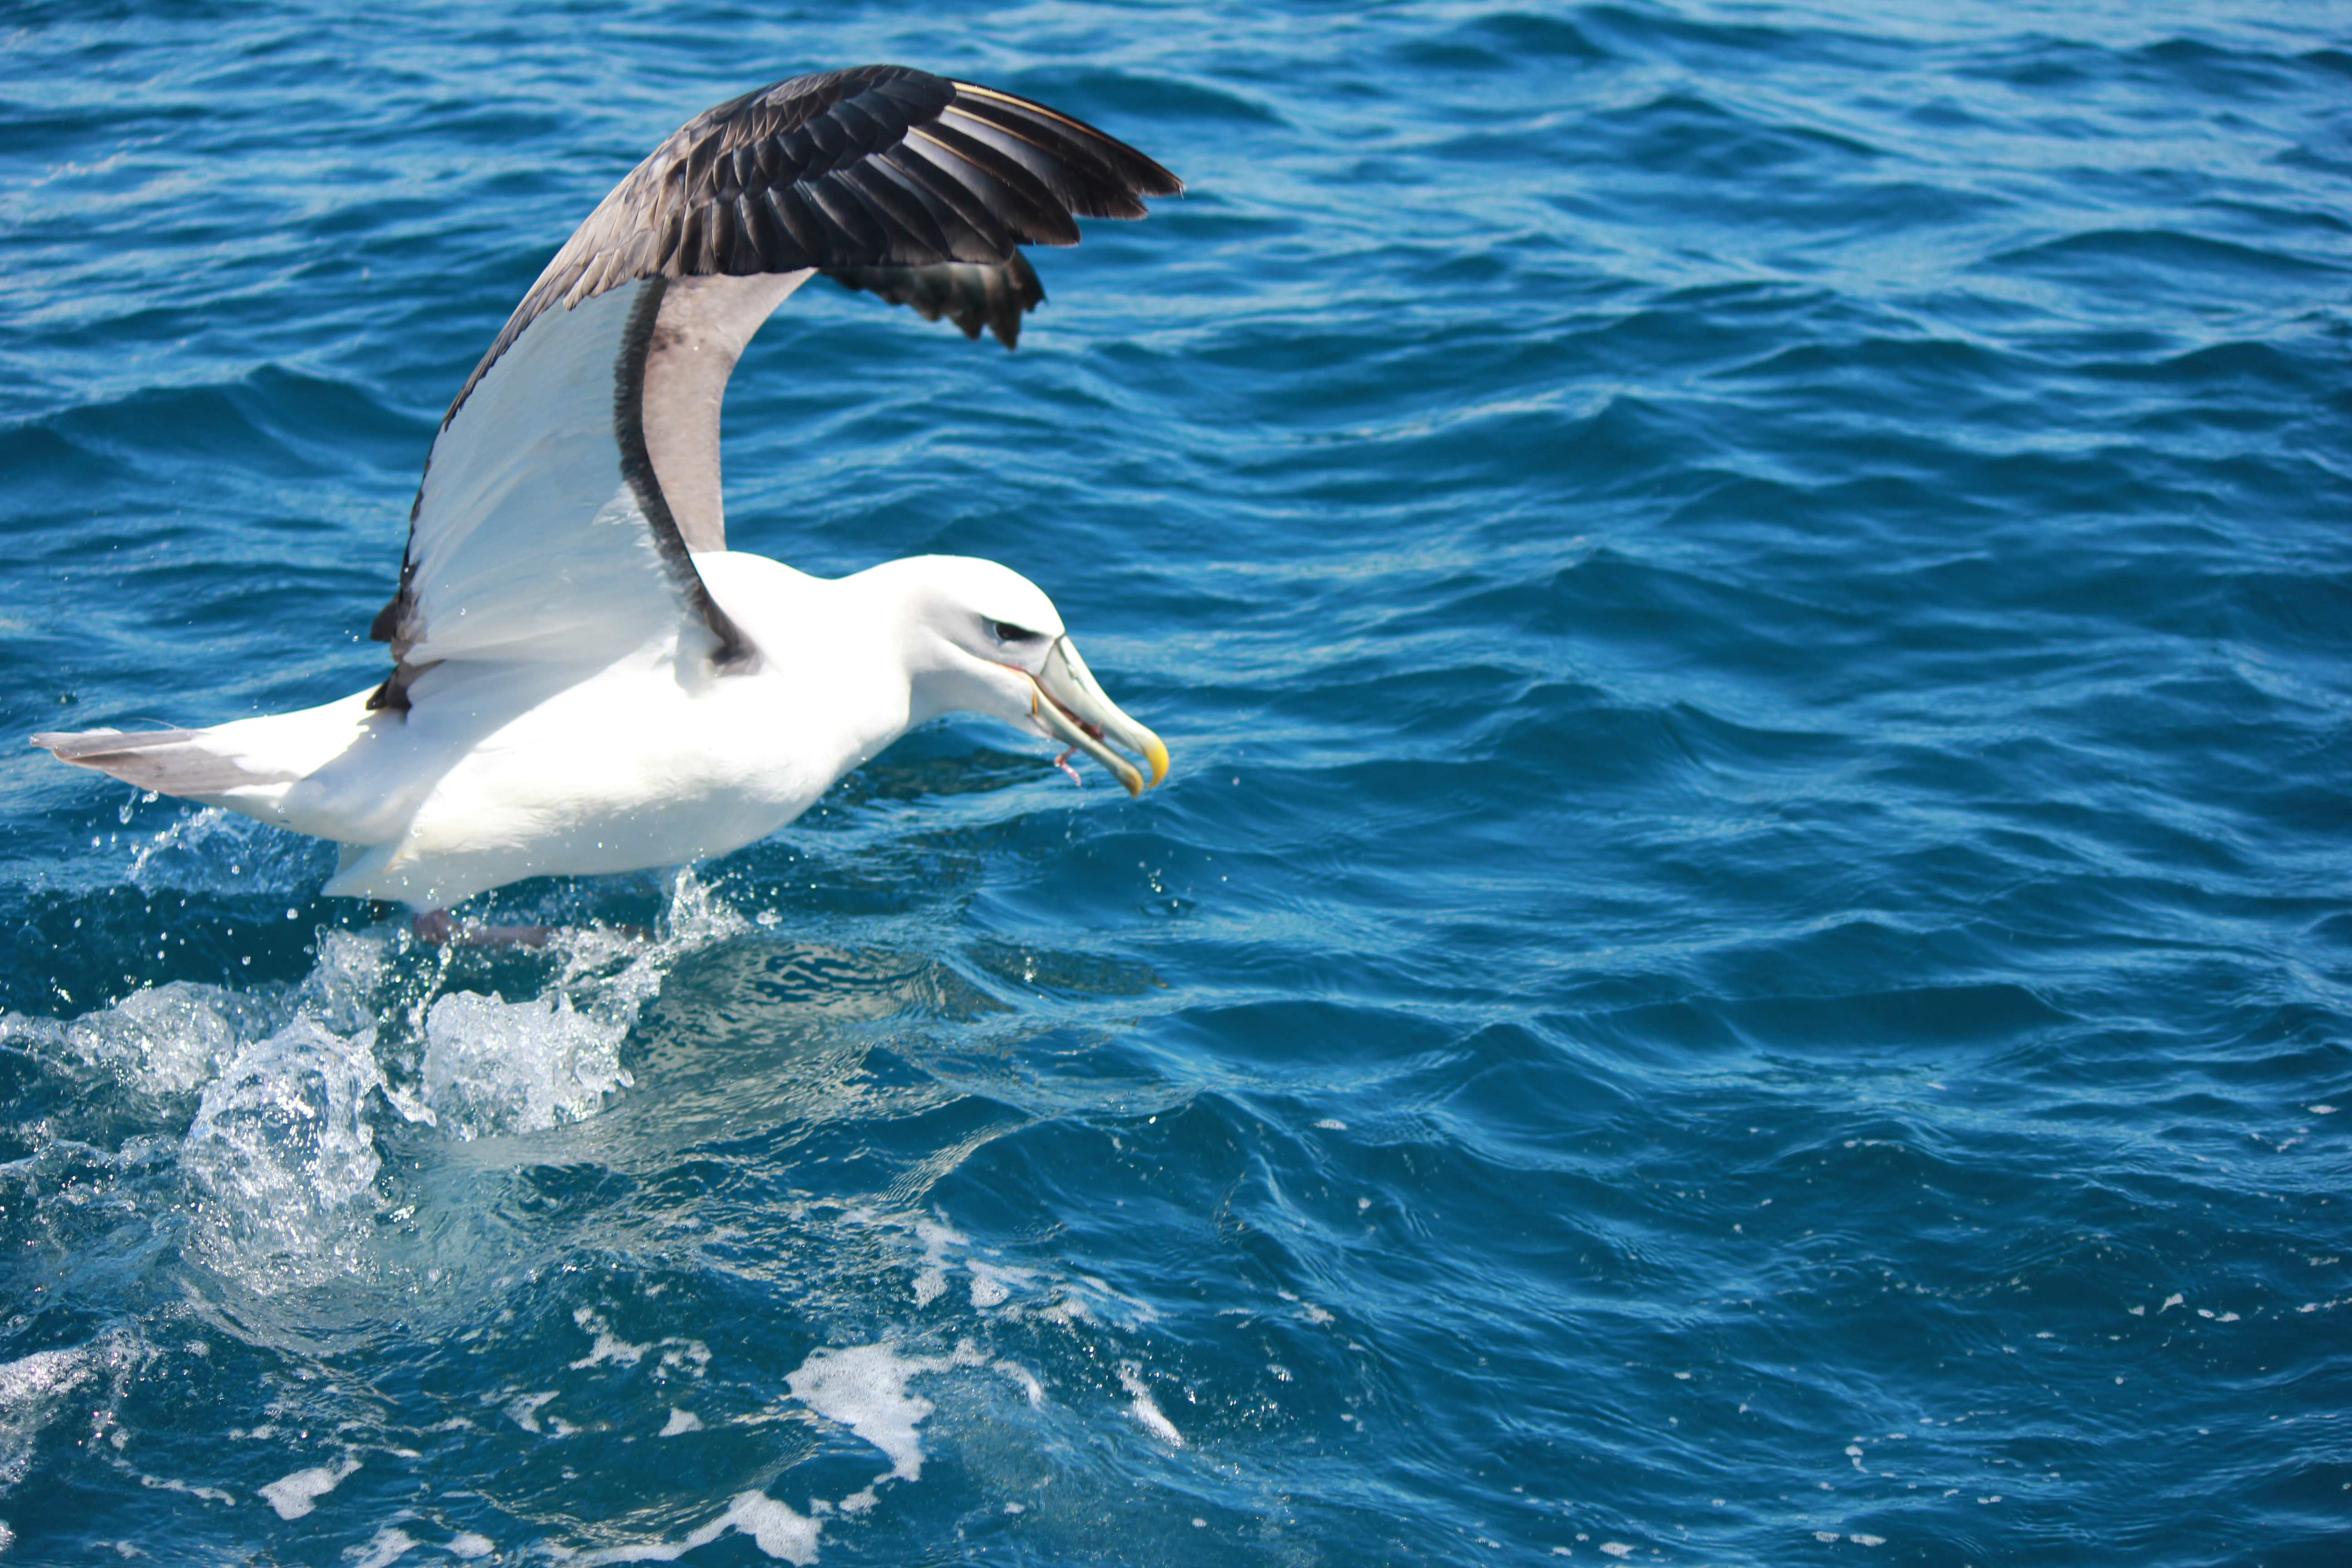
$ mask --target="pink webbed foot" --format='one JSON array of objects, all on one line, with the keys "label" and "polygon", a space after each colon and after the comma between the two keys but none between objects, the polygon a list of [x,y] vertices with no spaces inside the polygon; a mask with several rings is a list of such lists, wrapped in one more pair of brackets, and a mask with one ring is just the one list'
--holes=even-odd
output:
[{"label": "pink webbed foot", "polygon": [[433,944],[480,948],[515,946],[535,949],[544,946],[555,935],[555,928],[542,925],[510,925],[457,924],[446,910],[420,911],[413,917],[412,929],[417,939]]}]

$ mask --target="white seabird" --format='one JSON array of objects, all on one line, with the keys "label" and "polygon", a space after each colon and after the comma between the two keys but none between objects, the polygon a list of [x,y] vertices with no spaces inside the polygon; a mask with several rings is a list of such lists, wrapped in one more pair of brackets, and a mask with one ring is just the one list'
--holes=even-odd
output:
[{"label": "white seabird", "polygon": [[1076,243],[1076,216],[1136,217],[1181,184],[1152,160],[1090,126],[1016,96],[898,67],[874,66],[789,79],[697,115],[622,180],[549,263],[457,396],[431,446],[396,594],[373,627],[397,661],[381,686],[317,708],[194,730],[50,733],[31,738],[64,761],[340,844],[341,862],[326,892],[404,902],[424,916],[520,878],[665,868],[725,853],[772,834],[912,726],[950,711],[982,712],[1095,757],[1137,795],[1166,776],[1166,747],[1102,693],[1046,595],[1009,567],[960,556],[909,557],[832,581],[725,545],[719,462],[720,403],[737,357],[771,312],[815,272],[1011,344],[1044,291],[1017,246]]}]

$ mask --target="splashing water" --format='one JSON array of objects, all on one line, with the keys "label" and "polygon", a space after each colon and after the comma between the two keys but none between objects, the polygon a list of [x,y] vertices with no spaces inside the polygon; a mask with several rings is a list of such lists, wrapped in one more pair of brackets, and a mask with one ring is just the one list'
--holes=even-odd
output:
[{"label": "splashing water", "polygon": [[279,1031],[236,1051],[218,1078],[205,1087],[197,1114],[181,1146],[180,1167],[203,1200],[205,1250],[219,1262],[222,1249],[249,1267],[290,1259],[325,1263],[337,1249],[332,1244],[361,1221],[381,1164],[365,1111],[369,1097],[389,1087],[373,1057],[376,1035],[373,1026],[341,1036],[310,1017],[299,1017]]},{"label": "splashing water", "polygon": [[[594,1115],[634,1081],[619,1057],[633,1023],[678,959],[748,926],[689,872],[675,878],[658,934],[648,938],[593,927],[562,931],[523,977],[541,987],[514,998],[458,984],[483,963],[474,955],[417,944],[401,926],[319,931],[313,964],[296,984],[240,990],[181,980],[135,991],[111,1005],[68,1020],[0,1016],[0,1039],[100,1073],[159,1107],[194,1101],[167,1162],[186,1191],[186,1245],[208,1266],[265,1292],[313,1284],[364,1264],[374,1223],[390,1206],[378,1193],[383,1129],[415,1123],[458,1141],[539,1131]],[[198,813],[161,832],[133,858],[133,876],[152,874],[168,855],[187,857],[179,872],[208,882],[225,857],[260,861],[253,835],[224,831],[217,813]],[[160,1149],[142,1132],[107,1163],[117,1171],[153,1165]]]}]

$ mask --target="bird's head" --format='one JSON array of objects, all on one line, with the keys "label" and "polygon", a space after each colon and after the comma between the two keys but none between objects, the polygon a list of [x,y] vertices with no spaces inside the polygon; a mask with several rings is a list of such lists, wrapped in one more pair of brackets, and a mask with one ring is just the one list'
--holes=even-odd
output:
[{"label": "bird's head", "polygon": [[[915,722],[954,710],[992,715],[1027,732],[1086,753],[1103,764],[1135,796],[1163,781],[1170,766],[1167,750],[1156,733],[1126,714],[1105,694],[1072,642],[1057,611],[1046,595],[1021,574],[995,563],[969,557],[923,556],[891,563],[907,605]],[[1141,768],[1114,747],[1136,753]]]}]

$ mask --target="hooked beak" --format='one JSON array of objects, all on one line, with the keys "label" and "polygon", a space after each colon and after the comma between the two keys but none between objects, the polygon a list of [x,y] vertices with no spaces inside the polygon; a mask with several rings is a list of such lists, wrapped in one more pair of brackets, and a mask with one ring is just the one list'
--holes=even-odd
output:
[{"label": "hooked beak", "polygon": [[[1099,761],[1135,796],[1162,782],[1171,765],[1166,747],[1155,733],[1129,717],[1107,697],[1066,636],[1056,639],[1039,672],[1033,676],[1032,713],[1048,734]],[[1151,769],[1148,781],[1138,767],[1106,743],[1108,740],[1140,755]]]}]

